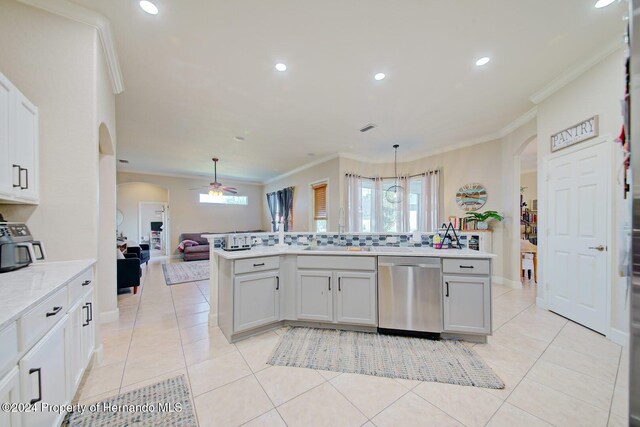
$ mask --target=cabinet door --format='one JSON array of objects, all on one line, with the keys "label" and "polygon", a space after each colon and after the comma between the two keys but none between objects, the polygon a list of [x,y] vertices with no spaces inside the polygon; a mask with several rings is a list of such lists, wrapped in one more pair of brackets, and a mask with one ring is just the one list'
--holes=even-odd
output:
[{"label": "cabinet door", "polygon": [[377,325],[376,307],[376,273],[336,272],[337,280],[337,302],[336,321],[343,323],[371,325]]},{"label": "cabinet door", "polygon": [[94,302],[93,295],[93,289],[91,289],[85,296],[83,301],[81,321],[82,335],[82,369],[86,368],[92,357],[95,344],[95,325],[93,315]]},{"label": "cabinet door", "polygon": [[279,278],[277,270],[270,272],[240,275],[235,277],[234,282],[234,332],[237,332],[250,329],[267,324],[275,322],[279,320]]},{"label": "cabinet door", "polygon": [[15,93],[16,101],[14,141],[12,145],[12,152],[13,162],[18,168],[18,182],[19,186],[15,188],[15,194],[17,198],[29,201],[37,201],[38,195],[38,110],[26,97],[16,90]]},{"label": "cabinet door", "polygon": [[[66,362],[67,356],[68,341],[66,335],[68,316],[64,316],[62,320],[47,333],[19,362],[21,398],[21,402],[34,403],[45,402],[49,404],[65,404],[69,401],[67,384],[68,370]],[[48,411],[36,411],[21,414],[23,427],[38,427],[59,425],[64,415]]]},{"label": "cabinet door", "polygon": [[298,271],[296,291],[297,295],[297,318],[301,320],[328,321],[333,321],[333,311],[332,292],[334,284],[332,280],[333,273],[329,271]]},{"label": "cabinet door", "polygon": [[15,103],[13,85],[0,73],[0,196],[12,197],[14,192],[12,178],[12,165],[10,147],[10,142],[12,138],[13,116]]},{"label": "cabinet door", "polygon": [[443,296],[444,328],[445,332],[459,332],[464,333],[487,334],[491,333],[490,290],[490,280],[488,276],[464,276],[444,275],[443,280]]},{"label": "cabinet door", "polygon": [[69,343],[68,355],[70,374],[70,387],[71,391],[76,390],[79,385],[82,378],[84,367],[84,361],[82,345],[82,339],[84,315],[85,310],[83,308],[84,301],[80,298],[72,307],[69,311],[68,332],[67,336]]},{"label": "cabinet door", "polygon": [[[0,379],[0,403],[20,403],[19,372],[18,367],[14,367],[5,377]],[[21,426],[21,414],[17,412],[13,412],[0,411],[0,426],[7,427],[17,427]]]}]

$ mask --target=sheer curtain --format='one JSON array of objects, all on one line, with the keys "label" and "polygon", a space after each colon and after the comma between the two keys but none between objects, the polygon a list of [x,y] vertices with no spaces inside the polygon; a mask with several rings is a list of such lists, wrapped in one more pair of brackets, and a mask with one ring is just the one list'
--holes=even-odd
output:
[{"label": "sheer curtain", "polygon": [[399,227],[398,232],[408,232],[410,227],[410,210],[409,189],[410,181],[409,176],[402,176],[398,178],[398,183],[403,189],[402,202],[397,204],[398,213],[397,211],[398,227]]},{"label": "sheer curtain", "polygon": [[440,174],[438,170],[426,172],[422,179],[422,189],[421,194],[423,211],[421,217],[420,231],[436,231],[440,225],[439,218],[439,202]]},{"label": "sheer curtain", "polygon": [[383,204],[384,191],[383,190],[383,182],[382,178],[374,178],[373,180],[372,205],[371,228],[372,232],[384,232]]},{"label": "sheer curtain", "polygon": [[346,177],[346,200],[345,207],[346,205],[345,220],[345,230],[349,232],[358,232],[362,230],[362,179],[359,175],[347,174]]}]

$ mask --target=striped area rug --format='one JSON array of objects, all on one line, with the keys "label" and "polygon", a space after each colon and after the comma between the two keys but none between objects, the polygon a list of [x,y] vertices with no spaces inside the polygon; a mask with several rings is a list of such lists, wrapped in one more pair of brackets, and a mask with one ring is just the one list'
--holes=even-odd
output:
[{"label": "striped area rug", "polygon": [[469,347],[460,341],[450,340],[434,340],[349,331],[295,327],[290,329],[282,337],[272,354],[268,363],[272,365],[299,367],[378,376],[498,389],[504,388],[504,383],[480,357]]},{"label": "striped area rug", "polygon": [[189,395],[189,390],[184,377],[181,375],[98,402],[86,405],[83,411],[68,413],[60,427],[111,427],[134,426],[165,427],[197,427],[197,422]]}]

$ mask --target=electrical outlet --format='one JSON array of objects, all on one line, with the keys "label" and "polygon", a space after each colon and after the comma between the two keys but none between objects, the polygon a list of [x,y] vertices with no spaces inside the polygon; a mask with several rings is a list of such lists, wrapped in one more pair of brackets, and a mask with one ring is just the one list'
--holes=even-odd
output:
[{"label": "electrical outlet", "polygon": [[397,237],[393,236],[391,236],[387,238],[387,242],[392,243],[397,243]]},{"label": "electrical outlet", "polygon": [[301,243],[306,243],[308,242],[308,238],[305,236],[301,236],[298,238],[298,242]]}]

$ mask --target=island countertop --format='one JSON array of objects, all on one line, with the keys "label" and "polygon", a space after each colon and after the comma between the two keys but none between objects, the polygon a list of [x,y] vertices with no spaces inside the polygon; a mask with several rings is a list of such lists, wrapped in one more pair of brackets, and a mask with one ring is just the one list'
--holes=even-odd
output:
[{"label": "island countertop", "polygon": [[84,259],[86,260],[36,263],[19,270],[0,274],[0,322],[0,329],[23,314],[67,283],[88,268],[95,264],[96,259]]},{"label": "island countertop", "polygon": [[435,249],[431,247],[411,247],[367,246],[362,250],[358,249],[363,247],[353,246],[349,247],[341,246],[324,246],[312,247],[301,245],[287,245],[286,247],[270,246],[255,246],[249,250],[231,251],[226,251],[222,249],[213,249],[212,253],[224,259],[233,260],[250,258],[263,256],[294,255],[369,256],[396,256],[419,257],[457,258],[484,259],[496,258],[495,254],[466,249]]}]

